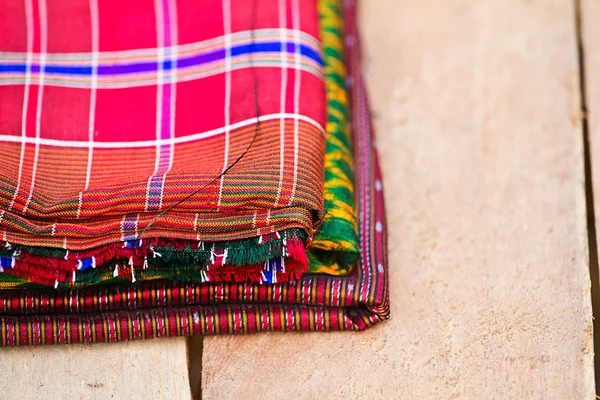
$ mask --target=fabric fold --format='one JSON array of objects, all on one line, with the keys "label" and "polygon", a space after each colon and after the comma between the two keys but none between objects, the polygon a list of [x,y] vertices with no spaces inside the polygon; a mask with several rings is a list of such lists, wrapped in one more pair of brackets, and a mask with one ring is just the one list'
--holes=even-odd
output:
[{"label": "fabric fold", "polygon": [[[21,276],[22,281],[0,279],[0,287],[9,288],[31,287],[36,284],[49,285],[64,289],[97,284],[111,284],[129,280],[133,282],[158,279],[175,279],[204,282],[214,280],[266,282],[296,279],[305,272],[339,275],[347,274],[358,259],[359,252],[357,234],[354,183],[353,158],[348,123],[348,98],[345,85],[346,73],[343,42],[344,24],[339,0],[327,0],[318,2],[319,26],[322,45],[304,35],[315,48],[322,48],[327,107],[324,197],[325,201],[323,223],[317,231],[306,257],[301,248],[309,237],[311,230],[307,228],[265,232],[258,227],[264,213],[272,221],[294,226],[298,223],[296,211],[289,207],[278,209],[254,210],[252,227],[257,237],[243,238],[243,226],[248,223],[237,213],[222,212],[218,214],[205,211],[194,215],[194,226],[198,229],[200,217],[209,218],[215,226],[235,226],[238,230],[235,235],[229,234],[222,241],[203,241],[201,233],[197,232],[195,241],[180,239],[185,233],[178,225],[164,234],[167,239],[149,238],[144,227],[168,224],[178,218],[186,218],[185,213],[177,210],[187,207],[194,211],[192,203],[204,197],[201,191],[183,201],[159,219],[154,216],[137,214],[128,220],[126,215],[121,221],[121,231],[131,227],[132,233],[122,234],[123,241],[89,248],[90,242],[82,237],[78,238],[81,249],[68,246],[67,237],[62,238],[62,248],[29,246],[7,241],[0,242],[0,264],[4,263],[6,273]],[[67,222],[72,229],[95,232],[92,245],[109,238],[102,233],[107,229],[83,218],[84,212],[80,206],[78,218]],[[55,238],[56,224],[41,230],[52,231],[51,237]],[[285,193],[279,191],[276,204],[285,198]],[[292,128],[280,121],[281,132]],[[261,130],[261,136],[266,128],[265,122],[255,128]],[[210,233],[219,240],[223,237],[214,230]],[[305,215],[304,221],[310,219],[308,210],[301,210]],[[242,44],[245,36],[239,34],[237,42]],[[283,211],[286,221],[277,216]],[[239,196],[251,195],[250,189]],[[291,70],[282,75],[286,80]],[[252,151],[243,156],[252,157]],[[262,35],[258,30],[253,36]],[[281,159],[286,151],[280,151]],[[219,38],[215,41],[223,45]],[[284,164],[280,163],[282,173]]]},{"label": "fabric fold", "polygon": [[[314,331],[363,330],[389,317],[388,273],[385,210],[381,175],[362,74],[354,0],[344,1],[342,8],[338,0],[320,0],[319,7],[325,6],[344,14],[345,60],[347,71],[348,117],[351,121],[346,132],[353,161],[347,165],[352,169],[354,212],[356,216],[357,264],[347,267],[342,260],[347,254],[332,254],[337,266],[327,271],[332,264],[314,264],[324,266],[323,270],[282,281],[272,279],[290,268],[288,259],[309,263],[305,247],[311,238],[309,233],[300,227],[277,230],[238,240],[235,245],[215,242],[192,240],[179,242],[173,239],[140,243],[133,239],[117,242],[113,251],[135,253],[147,245],[150,252],[158,253],[167,270],[180,263],[188,265],[187,272],[201,274],[187,280],[182,270],[181,276],[163,276],[161,271],[151,279],[132,283],[126,266],[120,265],[118,271],[90,267],[91,261],[82,261],[77,276],[102,273],[109,275],[103,278],[89,278],[97,284],[89,286],[82,282],[61,286],[58,290],[31,282],[28,278],[5,274],[0,275],[3,285],[30,285],[22,288],[5,290],[7,286],[0,286],[0,346],[13,346],[70,343],[107,342],[190,335],[247,333],[267,331]],[[262,282],[232,282],[201,279],[202,270],[195,271],[188,266],[208,259],[212,266],[224,259],[231,261],[220,264],[223,274],[235,274],[240,268],[227,268],[240,262],[251,273],[260,273]],[[64,260],[73,250],[8,243],[0,251],[0,266],[9,270],[16,259],[15,252],[25,251],[41,262],[50,257]],[[267,263],[247,264],[247,260],[261,260],[269,258]],[[142,269],[134,273],[156,273],[152,268]],[[326,178],[322,176],[321,191],[327,193],[324,183]],[[308,257],[314,257],[314,248],[309,246]],[[327,202],[323,216],[327,215]]]},{"label": "fabric fold", "polygon": [[[171,4],[154,4],[154,17],[132,6],[98,5],[99,21],[83,20],[79,30],[98,29],[98,37],[111,37],[120,18],[137,21],[124,33],[100,43],[77,44],[72,37],[56,40],[56,33],[49,36],[46,54],[37,50],[0,52],[0,97],[5,90],[7,100],[0,116],[0,149],[0,159],[7,166],[0,173],[0,230],[2,234],[0,265],[4,273],[20,276],[22,280],[0,278],[0,288],[28,287],[37,284],[66,288],[127,280],[182,279],[197,281],[224,280],[263,282],[296,279],[309,269],[305,247],[322,221],[326,107],[319,20],[316,0],[280,2],[281,11],[266,0],[237,0],[206,4],[186,0]],[[15,88],[27,95],[33,88],[39,93],[36,122],[20,124],[18,109],[24,101]],[[87,1],[77,1],[68,7],[61,3],[51,4],[52,14],[81,19],[89,13]],[[74,101],[81,100],[89,118],[82,120]],[[48,32],[58,32],[56,17],[46,20]],[[8,7],[5,11],[18,21],[23,10]],[[144,31],[152,36],[140,40]]]}]

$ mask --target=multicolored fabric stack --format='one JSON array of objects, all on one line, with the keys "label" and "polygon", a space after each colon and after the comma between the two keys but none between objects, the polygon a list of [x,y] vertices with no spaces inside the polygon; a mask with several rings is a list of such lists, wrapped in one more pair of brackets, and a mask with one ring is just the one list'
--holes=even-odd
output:
[{"label": "multicolored fabric stack", "polygon": [[218,1],[162,0],[116,4],[90,0],[63,1],[11,0],[0,3],[0,161],[0,338],[1,346],[88,342],[108,342],[168,336],[298,330],[361,330],[388,317],[385,219],[381,181],[362,78],[353,1],[332,0],[222,0]]}]

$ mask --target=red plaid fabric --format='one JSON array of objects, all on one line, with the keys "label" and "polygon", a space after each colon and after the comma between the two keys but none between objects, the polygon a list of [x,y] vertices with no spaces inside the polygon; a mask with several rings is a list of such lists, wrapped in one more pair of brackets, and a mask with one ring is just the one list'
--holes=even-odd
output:
[{"label": "red plaid fabric", "polygon": [[108,342],[188,335],[205,335],[260,332],[267,331],[317,331],[362,330],[389,318],[389,302],[385,211],[380,171],[360,65],[360,50],[354,16],[355,10],[354,0],[344,1],[347,21],[348,66],[352,77],[351,83],[354,135],[356,150],[357,198],[361,247],[365,250],[361,253],[360,264],[347,277],[322,275],[306,276],[296,282],[279,283],[271,285],[157,282],[140,285],[127,285],[67,291],[44,290],[8,291],[0,299],[0,346],[16,346],[92,342]]},{"label": "red plaid fabric", "polygon": [[[218,240],[242,238],[295,227],[311,232],[322,211],[325,98],[315,0],[206,0],[143,0],[131,2],[88,0],[52,1],[44,0],[7,0],[0,2],[0,146],[0,228],[3,240],[29,245],[83,249],[137,237],[160,213],[195,191],[202,190],[154,222],[145,235],[200,240]],[[242,157],[232,169],[227,168]]]}]

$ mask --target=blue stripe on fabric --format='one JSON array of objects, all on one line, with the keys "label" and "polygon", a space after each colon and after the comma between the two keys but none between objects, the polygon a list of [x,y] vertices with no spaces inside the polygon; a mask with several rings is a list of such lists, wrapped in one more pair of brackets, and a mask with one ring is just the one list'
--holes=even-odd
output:
[{"label": "blue stripe on fabric", "polygon": [[124,243],[125,248],[135,248],[140,247],[142,243],[140,238],[136,240],[126,240]]},{"label": "blue stripe on fabric", "polygon": [[[289,54],[295,54],[298,46],[294,43],[270,42],[241,44],[231,47],[231,57],[265,53],[280,53],[284,51]],[[162,70],[167,71],[197,66],[225,59],[226,53],[224,49],[181,58],[174,64],[172,60],[165,60],[162,64]],[[118,75],[158,71],[158,62],[131,62],[131,63],[111,65],[98,65],[97,75]],[[65,65],[45,65],[43,69],[44,73],[50,75],[72,75],[85,76],[92,75],[92,65],[79,65],[75,66]],[[323,67],[323,60],[319,52],[304,44],[299,44],[299,53],[303,56],[312,60]],[[0,73],[25,73],[27,68],[26,64],[12,64],[0,64]],[[31,73],[40,73],[42,67],[38,64],[31,64]]]},{"label": "blue stripe on fabric", "polygon": [[22,64],[0,64],[0,73],[16,73],[14,72],[25,73],[26,71],[26,65]]},{"label": "blue stripe on fabric", "polygon": [[80,264],[78,269],[82,271],[89,269],[91,269],[95,267],[95,262],[93,258],[94,257],[91,257],[87,258],[80,260]]},{"label": "blue stripe on fabric", "polygon": [[13,267],[13,258],[11,257],[0,256],[0,267],[1,267],[5,269],[9,269]]}]

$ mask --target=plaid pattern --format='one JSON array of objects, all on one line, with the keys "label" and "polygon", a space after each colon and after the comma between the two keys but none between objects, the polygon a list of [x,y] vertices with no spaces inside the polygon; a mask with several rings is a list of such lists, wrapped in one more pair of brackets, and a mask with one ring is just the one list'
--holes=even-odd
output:
[{"label": "plaid pattern", "polygon": [[[311,235],[322,214],[325,99],[316,0],[281,0],[275,8],[270,0],[224,0],[220,1],[164,0],[119,3],[84,0],[53,2],[45,0],[10,0],[0,2],[0,122],[0,192],[0,231],[5,242],[81,250],[134,238],[163,210],[205,185],[205,189],[159,219],[146,232],[146,236],[210,241],[239,239],[291,228],[302,228]],[[251,145],[249,152],[224,177],[218,177]]]},{"label": "plaid pattern", "polygon": [[[201,282],[224,279],[230,281],[283,281],[296,278],[307,269],[306,258],[302,251],[289,251],[289,245],[300,246],[290,239],[290,233],[286,231],[255,239],[200,244],[173,240],[160,245],[154,240],[140,247],[137,241],[105,245],[91,251],[75,251],[25,246],[0,242],[0,271],[22,277],[21,281],[0,276],[0,288],[13,289],[45,284],[62,289],[83,287],[97,283],[114,284],[129,280],[136,281],[171,279]],[[328,117],[326,142],[324,223],[316,233],[309,256],[311,266],[310,273],[345,274],[357,260],[358,250],[351,147],[348,129],[348,101],[344,82],[346,74],[343,57],[343,20],[340,0],[323,0],[319,2],[320,32],[323,44]],[[279,12],[285,14],[286,4],[281,2]],[[291,238],[299,237],[293,232]],[[72,53],[67,59],[75,58]],[[273,245],[273,239],[280,242]],[[261,249],[268,246],[270,250]]]},{"label": "plaid pattern", "polygon": [[389,317],[387,274],[386,228],[380,170],[373,142],[370,120],[360,68],[354,16],[354,2],[345,1],[349,66],[354,84],[351,88],[356,166],[359,236],[362,250],[359,268],[355,268],[348,276],[338,277],[319,275],[304,277],[301,281],[269,285],[212,283],[188,284],[169,282],[156,282],[66,291],[39,289],[20,291],[5,291],[0,294],[0,346],[10,346],[89,342],[106,342],[186,335],[240,333],[267,331],[362,330]]}]

